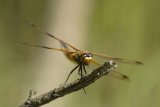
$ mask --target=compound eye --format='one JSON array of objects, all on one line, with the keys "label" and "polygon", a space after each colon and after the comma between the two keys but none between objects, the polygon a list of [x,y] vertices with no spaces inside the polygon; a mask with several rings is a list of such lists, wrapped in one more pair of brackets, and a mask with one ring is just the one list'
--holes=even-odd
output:
[{"label": "compound eye", "polygon": [[91,57],[91,54],[87,54],[86,57]]},{"label": "compound eye", "polygon": [[90,58],[88,59],[92,58],[92,54],[88,53],[84,53],[80,56],[83,58],[87,58],[85,59]]},{"label": "compound eye", "polygon": [[92,57],[92,54],[88,53],[87,55],[86,53],[86,57]]},{"label": "compound eye", "polygon": [[86,53],[84,53],[80,56],[83,58],[85,58],[87,56]]}]

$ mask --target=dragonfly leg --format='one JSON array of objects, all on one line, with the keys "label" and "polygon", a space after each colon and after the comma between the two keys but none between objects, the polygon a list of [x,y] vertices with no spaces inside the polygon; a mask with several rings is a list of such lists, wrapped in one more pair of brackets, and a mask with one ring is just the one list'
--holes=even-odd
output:
[{"label": "dragonfly leg", "polygon": [[85,65],[83,65],[83,69],[85,73],[86,76],[87,73],[85,67]]},{"label": "dragonfly leg", "polygon": [[74,71],[81,65],[77,65],[69,74],[64,84],[66,84],[70,76],[73,72]]},{"label": "dragonfly leg", "polygon": [[[78,74],[81,75],[81,79],[84,75],[82,73],[82,67],[84,67],[82,64],[79,69]],[[83,90],[86,95],[86,92],[84,88],[83,89]],[[86,71],[85,70],[85,72],[86,72]]]}]

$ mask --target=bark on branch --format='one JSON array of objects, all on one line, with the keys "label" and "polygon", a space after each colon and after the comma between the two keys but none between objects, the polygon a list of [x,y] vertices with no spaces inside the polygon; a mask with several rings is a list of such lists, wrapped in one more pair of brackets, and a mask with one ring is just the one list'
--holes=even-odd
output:
[{"label": "bark on branch", "polygon": [[68,94],[79,90],[89,85],[94,82],[101,77],[107,74],[111,71],[115,70],[117,67],[116,63],[112,62],[113,61],[109,61],[107,62],[106,62],[97,68],[90,72],[85,76],[79,79],[77,79],[77,80],[67,84],[54,89],[46,93],[45,93],[42,95],[35,97],[36,92],[32,90],[32,92],[31,90],[29,96],[28,100],[18,107],[38,107],[45,104],[50,102],[51,101]]}]

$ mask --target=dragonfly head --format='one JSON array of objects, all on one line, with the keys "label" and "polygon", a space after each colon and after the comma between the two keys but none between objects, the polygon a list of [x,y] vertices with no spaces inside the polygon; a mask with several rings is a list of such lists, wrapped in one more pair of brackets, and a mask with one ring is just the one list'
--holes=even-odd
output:
[{"label": "dragonfly head", "polygon": [[90,53],[83,53],[82,55],[81,53],[81,58],[82,58],[85,65],[89,65],[89,64],[93,59],[93,55]]}]

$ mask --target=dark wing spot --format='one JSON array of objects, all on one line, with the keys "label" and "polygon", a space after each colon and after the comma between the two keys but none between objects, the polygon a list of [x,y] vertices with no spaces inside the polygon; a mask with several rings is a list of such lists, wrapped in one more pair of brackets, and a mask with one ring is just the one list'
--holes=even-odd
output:
[{"label": "dark wing spot", "polygon": [[120,58],[113,58],[116,60],[123,60]]},{"label": "dark wing spot", "polygon": [[138,64],[140,64],[144,65],[144,63],[138,61],[134,61]]},{"label": "dark wing spot", "polygon": [[48,49],[53,49],[48,47],[43,46],[40,46],[40,47]]},{"label": "dark wing spot", "polygon": [[129,77],[125,75],[124,74],[122,78],[125,80],[129,80]]},{"label": "dark wing spot", "polygon": [[123,74],[123,78],[128,79],[129,79],[128,76],[124,75]]},{"label": "dark wing spot", "polygon": [[54,38],[56,37],[46,32],[46,34]]}]

